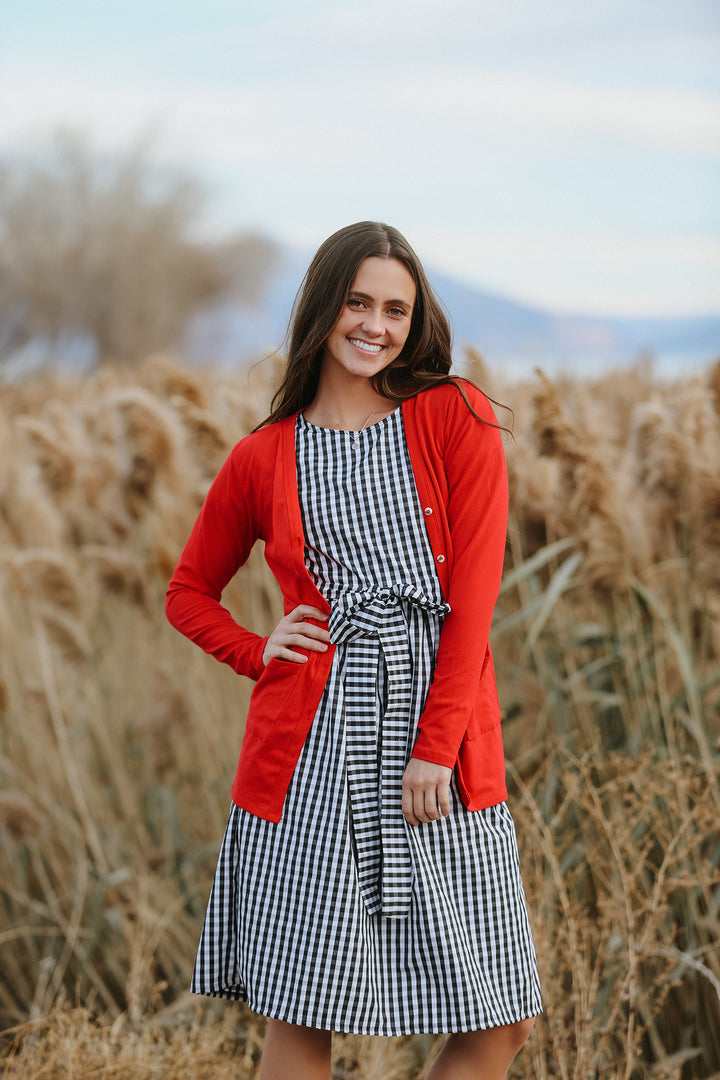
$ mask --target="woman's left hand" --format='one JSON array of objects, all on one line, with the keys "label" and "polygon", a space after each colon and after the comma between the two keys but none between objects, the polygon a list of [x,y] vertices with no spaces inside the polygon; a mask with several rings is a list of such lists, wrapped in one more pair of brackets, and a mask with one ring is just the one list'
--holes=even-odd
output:
[{"label": "woman's left hand", "polygon": [[450,780],[453,769],[416,758],[411,758],[405,771],[402,783],[402,811],[409,824],[416,825],[422,822],[426,823],[450,814]]}]

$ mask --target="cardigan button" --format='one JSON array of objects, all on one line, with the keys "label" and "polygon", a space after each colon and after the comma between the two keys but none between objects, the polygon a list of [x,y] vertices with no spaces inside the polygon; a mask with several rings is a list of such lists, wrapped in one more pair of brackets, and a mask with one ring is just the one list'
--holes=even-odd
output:
[{"label": "cardigan button", "polygon": [[444,563],[445,561],[445,557],[442,553],[437,556],[437,562],[440,563]]},{"label": "cardigan button", "polygon": [[425,507],[424,510],[424,514],[427,516],[432,515],[433,511],[431,507]]}]

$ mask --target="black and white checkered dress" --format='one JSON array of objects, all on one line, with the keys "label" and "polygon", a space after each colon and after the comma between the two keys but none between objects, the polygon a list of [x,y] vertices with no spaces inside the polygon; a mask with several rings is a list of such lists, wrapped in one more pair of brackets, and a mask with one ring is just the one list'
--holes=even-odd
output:
[{"label": "black and white checkered dress", "polygon": [[401,781],[432,676],[442,619],[446,612],[420,507],[399,410],[358,434],[312,426],[299,415],[296,428],[297,470],[309,572],[331,607],[329,631],[337,646],[328,682],[288,791],[281,822],[272,824],[233,805],[218,863],[191,986],[192,992],[247,1001],[259,1014],[311,1027],[366,1034],[392,1035],[465,1031],[505,1024],[537,1014],[541,1009],[539,983],[519,869],[513,821],[504,803],[476,812],[466,811],[452,782],[450,817],[415,827],[406,824],[401,811]]}]

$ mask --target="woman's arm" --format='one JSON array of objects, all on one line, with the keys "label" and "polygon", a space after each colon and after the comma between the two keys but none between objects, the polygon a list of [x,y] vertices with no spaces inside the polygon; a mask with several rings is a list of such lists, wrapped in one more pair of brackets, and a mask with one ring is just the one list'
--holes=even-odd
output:
[{"label": "woman's arm", "polygon": [[413,757],[453,769],[462,740],[471,722],[477,734],[498,724],[500,716],[488,644],[493,612],[500,586],[506,542],[508,498],[507,475],[501,435],[493,412],[485,396],[464,383],[475,410],[490,422],[485,425],[472,416],[457,391],[452,395],[444,421],[444,467],[448,488],[446,512],[452,550],[448,596],[451,612],[445,619],[441,632],[434,677],[420,724]]},{"label": "woman's arm", "polygon": [[241,442],[233,450],[212,484],[169,584],[166,600],[166,616],[177,629],[219,660],[230,665],[238,673],[257,679],[263,668],[263,653],[267,639],[240,626],[220,601],[223,590],[237,571],[246,561],[254,544],[261,534],[263,499],[258,500],[252,476],[252,457]]},{"label": "woman's arm", "polygon": [[264,473],[262,463],[268,460],[266,452],[260,460],[242,442],[234,449],[212,485],[167,589],[166,612],[172,624],[206,651],[238,672],[256,680],[271,659],[305,664],[308,656],[298,650],[325,652],[328,648],[329,636],[326,629],[304,621],[308,618],[326,622],[327,615],[312,605],[300,605],[284,615],[267,638],[243,628],[220,602],[223,590],[240,567],[245,563],[256,540],[267,535],[271,527],[271,504],[272,473]]}]

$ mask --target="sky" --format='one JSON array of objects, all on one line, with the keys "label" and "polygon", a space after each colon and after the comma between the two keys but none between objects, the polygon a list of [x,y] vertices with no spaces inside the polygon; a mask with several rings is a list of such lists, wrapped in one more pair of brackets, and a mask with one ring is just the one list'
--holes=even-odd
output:
[{"label": "sky", "polygon": [[720,314],[720,0],[362,0],[122,0],[0,0],[0,158],[40,146],[59,125],[85,131],[102,153],[124,153],[139,137],[151,138],[155,157],[198,175],[209,192],[203,227],[213,237],[249,228],[311,253],[325,237],[348,222],[369,218],[387,221],[404,232],[426,265],[493,292],[561,312],[630,315]]}]

